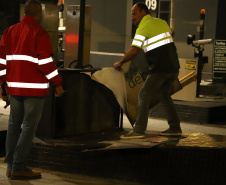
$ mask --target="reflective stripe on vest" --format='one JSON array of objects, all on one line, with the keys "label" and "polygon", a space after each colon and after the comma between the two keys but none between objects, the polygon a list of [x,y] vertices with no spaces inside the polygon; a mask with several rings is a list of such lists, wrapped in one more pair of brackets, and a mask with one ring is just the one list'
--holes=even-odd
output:
[{"label": "reflective stripe on vest", "polygon": [[9,87],[22,88],[26,88],[41,89],[47,89],[49,87],[49,83],[28,83],[12,82],[7,82],[7,86]]},{"label": "reflective stripe on vest", "polygon": [[159,40],[163,39],[167,37],[170,37],[172,35],[168,32],[164,33],[163,33],[149,39],[145,41],[143,47],[144,47],[153,43]]},{"label": "reflective stripe on vest", "polygon": [[[141,35],[135,35],[134,39],[132,43],[133,46],[136,46],[140,48],[142,47],[145,53],[156,48],[164,45],[173,42],[171,35],[169,32],[164,32],[166,33],[163,33],[149,39],[145,40],[145,37]],[[162,40],[163,39],[165,40]]]},{"label": "reflective stripe on vest", "polygon": [[141,35],[137,35],[139,34],[135,35],[134,39],[140,40],[143,41],[145,40],[145,37]]},{"label": "reflective stripe on vest", "polygon": [[132,45],[133,45],[137,46],[141,48],[143,44],[144,40],[145,42],[145,37],[141,35],[135,35],[134,39],[132,43]]},{"label": "reflective stripe on vest", "polygon": [[162,40],[153,44],[148,46],[143,49],[145,53],[152,50],[164,45],[168,44],[174,41],[172,40],[174,39],[170,38],[168,39]]},{"label": "reflective stripe on vest", "polygon": [[135,40],[133,40],[132,45],[137,46],[141,48],[143,44],[143,42]]}]

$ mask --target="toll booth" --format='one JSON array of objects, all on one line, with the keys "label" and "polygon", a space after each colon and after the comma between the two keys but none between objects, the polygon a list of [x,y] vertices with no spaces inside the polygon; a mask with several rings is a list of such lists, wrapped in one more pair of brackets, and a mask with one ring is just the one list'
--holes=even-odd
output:
[{"label": "toll booth", "polygon": [[[63,80],[62,86],[66,91],[63,96],[59,98],[55,98],[55,89],[50,83],[50,92],[46,99],[41,119],[37,129],[36,136],[48,138],[56,138],[107,130],[119,128],[120,107],[112,91],[103,85],[91,79],[91,75],[101,68],[96,69],[89,67],[88,69],[84,67],[89,65],[91,26],[91,7],[83,5],[83,8],[77,5],[69,5],[63,8],[67,11],[66,17],[66,21],[61,19],[60,12],[62,16],[62,6],[46,3],[48,4],[42,4],[43,18],[41,25],[46,29],[50,36],[54,53],[54,58],[55,62],[58,67],[58,71]],[[23,17],[24,4],[20,4],[20,18]],[[83,23],[81,20],[81,16],[83,16]]]},{"label": "toll booth", "polygon": [[[66,14],[66,24],[65,28],[66,28],[65,32],[64,41],[65,45],[64,60],[64,68],[69,68],[77,65],[78,64],[79,56],[79,33],[81,9],[79,5],[67,5],[66,8],[67,9]],[[82,66],[86,66],[90,64],[90,52],[91,32],[91,21],[92,7],[90,6],[85,6],[85,10],[84,31],[84,35],[83,39],[84,39],[82,48],[83,50],[83,54],[82,59],[83,57]]]},{"label": "toll booth", "polygon": [[42,116],[41,120],[37,129],[36,135],[40,137],[54,138],[61,137],[65,137],[74,135],[79,134],[85,134],[93,132],[108,130],[113,129],[117,129],[119,125],[120,107],[112,91],[103,85],[91,79],[89,75],[84,73],[92,73],[96,71],[96,69],[83,70],[79,69],[58,69],[59,73],[63,80],[63,86],[66,91],[64,95],[59,98],[55,98],[54,95],[55,94],[54,87],[50,86],[50,92],[46,99]]}]

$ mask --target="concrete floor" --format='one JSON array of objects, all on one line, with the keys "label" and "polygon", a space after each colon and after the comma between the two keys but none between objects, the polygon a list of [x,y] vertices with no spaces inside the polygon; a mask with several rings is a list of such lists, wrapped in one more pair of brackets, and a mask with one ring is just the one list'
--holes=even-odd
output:
[{"label": "concrete floor", "polygon": [[[200,133],[207,134],[222,135],[226,135],[226,122],[225,125],[221,125],[205,124],[201,124],[185,122],[181,122],[181,127],[183,132],[186,133]],[[156,131],[162,131],[168,129],[168,124],[166,120],[164,119],[149,118],[148,123],[147,130]],[[123,121],[123,128],[128,129],[132,129],[132,127],[126,116],[124,116]]]},{"label": "concrete floor", "polygon": [[[85,176],[80,175],[76,174],[71,174],[45,170],[41,169],[42,173],[42,179],[26,181],[13,181],[7,178],[5,174],[6,168],[6,164],[3,162],[4,158],[0,158],[0,185],[43,185],[41,184],[56,185],[58,184],[63,185],[73,185],[71,184],[78,185],[142,185],[139,183],[137,183],[120,180],[114,179],[104,179]],[[226,125],[217,125],[197,124],[185,122],[181,122],[181,126],[184,133],[202,133],[207,134],[226,135]],[[147,130],[157,131],[161,131],[167,129],[168,127],[166,120],[162,119],[157,119],[149,118]],[[0,100],[0,130],[6,130],[8,121],[9,111],[9,107],[6,109],[3,108],[6,103]],[[124,117],[123,122],[123,126],[126,130],[133,129],[129,122],[125,115]]]},{"label": "concrete floor", "polygon": [[[4,157],[0,158],[0,185],[45,185],[43,184],[50,185],[140,185],[140,183],[135,183],[121,180],[113,179],[104,179],[92,177],[85,176],[77,174],[72,174],[64,173],[53,171],[49,171],[41,169],[36,169],[42,171],[42,179],[32,180],[12,180],[6,177],[5,173],[6,171],[6,165],[4,162]],[[10,106],[6,109],[3,108],[5,104],[6,103],[1,100],[0,101],[0,131],[5,130],[7,130],[8,120],[10,110]]]},{"label": "concrete floor", "polygon": [[91,177],[75,174],[64,173],[53,171],[49,171],[41,169],[34,169],[42,171],[42,177],[41,179],[31,180],[12,180],[6,177],[5,173],[6,169],[6,164],[2,161],[5,159],[1,158],[0,159],[0,185],[51,185],[142,185],[139,183],[129,182],[125,180],[109,179],[103,179],[99,178]]}]

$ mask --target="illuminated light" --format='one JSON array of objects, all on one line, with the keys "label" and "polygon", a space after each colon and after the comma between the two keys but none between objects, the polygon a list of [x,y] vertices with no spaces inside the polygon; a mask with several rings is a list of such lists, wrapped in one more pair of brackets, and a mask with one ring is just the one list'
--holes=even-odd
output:
[{"label": "illuminated light", "polygon": [[79,35],[71,34],[69,34],[65,36],[65,41],[68,43],[74,44],[78,44],[79,40]]},{"label": "illuminated light", "polygon": [[205,14],[205,9],[201,9],[201,14]]},{"label": "illuminated light", "polygon": [[58,27],[58,31],[65,31],[66,29],[66,27]]}]

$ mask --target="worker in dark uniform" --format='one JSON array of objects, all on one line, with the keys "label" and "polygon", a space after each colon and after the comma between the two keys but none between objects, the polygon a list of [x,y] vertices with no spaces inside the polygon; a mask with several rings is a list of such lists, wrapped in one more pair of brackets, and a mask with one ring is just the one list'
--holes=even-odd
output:
[{"label": "worker in dark uniform", "polygon": [[173,86],[173,82],[178,76],[180,67],[178,57],[174,43],[172,37],[170,33],[170,29],[168,25],[165,21],[158,18],[154,18],[150,16],[149,11],[147,7],[144,3],[138,3],[133,6],[131,11],[133,23],[138,26],[132,44],[131,48],[124,56],[120,61],[114,64],[114,68],[119,70],[125,62],[132,60],[138,53],[142,48],[144,52],[149,66],[148,75],[146,79],[142,88],[139,93],[138,102],[136,121],[135,125],[132,131],[125,135],[121,136],[122,139],[139,138],[144,138],[147,126],[149,113],[150,109],[156,105],[160,100],[162,104],[166,107],[167,117],[169,128],[165,131],[158,133],[161,135],[181,135],[182,131],[180,125],[180,121],[177,114],[174,104],[171,97],[171,90]]}]

